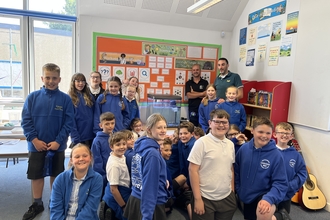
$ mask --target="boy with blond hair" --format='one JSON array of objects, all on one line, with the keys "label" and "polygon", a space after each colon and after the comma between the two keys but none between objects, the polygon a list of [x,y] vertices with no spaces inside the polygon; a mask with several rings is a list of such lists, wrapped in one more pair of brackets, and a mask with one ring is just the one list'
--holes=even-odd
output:
[{"label": "boy with blond hair", "polygon": [[289,123],[285,122],[281,122],[276,125],[274,134],[273,135],[277,140],[277,147],[281,153],[284,159],[285,167],[289,184],[288,185],[288,189],[283,201],[280,202],[277,207],[280,213],[275,213],[275,217],[278,219],[281,219],[281,212],[288,212],[284,214],[290,213],[291,205],[291,199],[294,195],[302,186],[306,180],[307,176],[307,171],[305,163],[302,157],[294,147],[288,145],[288,143],[293,137],[293,127]]}]

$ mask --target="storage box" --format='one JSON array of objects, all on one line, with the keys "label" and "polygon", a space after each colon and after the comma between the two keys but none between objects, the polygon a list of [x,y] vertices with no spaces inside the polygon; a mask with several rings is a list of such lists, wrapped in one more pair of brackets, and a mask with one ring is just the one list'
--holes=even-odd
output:
[{"label": "storage box", "polygon": [[151,114],[155,113],[159,113],[164,116],[167,122],[167,126],[170,127],[176,127],[180,124],[181,114],[181,102],[182,98],[181,96],[171,95],[147,94],[147,98],[148,96],[147,105],[147,113],[146,118],[148,118]]}]

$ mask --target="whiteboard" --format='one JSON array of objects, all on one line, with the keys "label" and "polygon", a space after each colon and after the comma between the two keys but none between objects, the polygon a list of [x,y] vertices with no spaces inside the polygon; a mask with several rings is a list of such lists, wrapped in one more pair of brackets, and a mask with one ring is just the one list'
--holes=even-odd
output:
[{"label": "whiteboard", "polygon": [[[328,5],[328,0],[319,0],[317,4],[313,1],[301,1],[299,16],[298,33],[297,45],[294,70],[291,91],[290,106],[289,110],[288,121],[297,124],[321,130],[330,131],[330,55],[329,51],[330,47],[330,28],[326,28],[324,21],[330,21],[330,14],[327,7],[320,7],[320,5]],[[313,17],[309,15],[313,12]]]}]

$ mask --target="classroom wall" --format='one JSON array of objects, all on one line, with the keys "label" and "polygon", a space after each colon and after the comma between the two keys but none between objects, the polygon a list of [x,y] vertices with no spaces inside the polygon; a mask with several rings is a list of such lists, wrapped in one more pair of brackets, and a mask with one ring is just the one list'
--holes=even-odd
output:
[{"label": "classroom wall", "polygon": [[[132,21],[125,21],[87,16],[79,16],[77,27],[77,71],[86,74],[87,77],[92,69],[92,33],[95,32],[124,35],[151,38],[199,43],[216,44],[222,45],[222,56],[229,56],[229,46],[231,39],[231,33],[225,33],[225,37],[221,37],[221,26],[218,31],[210,31],[194,29],[160,25],[136,22]],[[181,108],[181,117],[187,117],[187,108]],[[145,109],[141,108],[141,118],[145,120]]]},{"label": "classroom wall", "polygon": [[[248,26],[248,14],[265,7],[279,2],[282,0],[256,0],[249,1],[246,7],[238,21],[232,33],[232,40],[230,44],[230,70],[237,72],[241,75],[242,79],[249,80],[257,80],[261,81],[266,80],[292,81],[292,90],[297,86],[293,80],[295,74],[305,74],[305,78],[311,80],[316,80],[316,76],[310,76],[316,73],[312,71],[314,66],[321,68],[329,69],[329,64],[325,62],[317,62],[309,63],[304,60],[296,60],[296,48],[300,45],[298,44],[299,32],[299,28],[310,29],[312,24],[314,32],[304,33],[309,35],[310,42],[300,42],[305,44],[309,44],[314,47],[327,48],[330,43],[322,41],[321,35],[325,34],[323,25],[330,19],[330,14],[326,12],[329,7],[329,0],[318,0],[308,3],[310,1],[291,0],[287,0],[287,7],[286,14],[271,18]],[[256,63],[254,67],[246,67],[244,63],[238,63],[239,53],[239,47],[238,42],[240,29],[245,27],[256,26],[268,22],[274,22],[282,20],[285,26],[287,14],[295,11],[299,11],[299,18],[303,17],[307,19],[312,18],[319,22],[301,23],[299,19],[298,30],[298,34],[293,34],[292,53],[292,57],[280,58],[277,67],[269,66],[267,61],[263,64]],[[306,163],[309,167],[312,173],[316,176],[318,185],[321,190],[325,195],[328,202],[325,209],[330,212],[330,190],[329,186],[330,180],[329,170],[330,166],[330,159],[329,161],[330,150],[329,146],[330,140],[330,132],[323,131],[295,124],[295,129],[296,137],[301,147]],[[267,48],[278,44],[265,39],[257,40],[256,46],[261,42],[267,42]],[[324,51],[320,50],[318,54],[312,54],[307,51],[301,51],[305,54],[301,57],[319,56]],[[322,96],[322,93],[329,92],[327,88],[324,87],[320,88],[305,88],[319,90],[319,95]],[[311,108],[308,104],[308,100],[306,100],[306,105],[295,107],[295,109],[302,109]],[[315,115],[310,115],[310,117],[315,117],[315,120],[323,120]],[[318,10],[317,7],[322,7],[326,10]],[[303,64],[306,68],[300,68]],[[291,105],[295,104],[293,99]],[[315,31],[316,28],[320,31]],[[254,47],[247,47],[248,49]]]}]

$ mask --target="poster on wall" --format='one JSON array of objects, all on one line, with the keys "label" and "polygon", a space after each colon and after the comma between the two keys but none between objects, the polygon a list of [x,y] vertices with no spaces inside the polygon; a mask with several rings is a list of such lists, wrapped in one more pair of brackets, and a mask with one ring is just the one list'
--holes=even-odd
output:
[{"label": "poster on wall", "polygon": [[240,30],[239,41],[239,45],[243,45],[246,44],[247,33],[247,29],[246,27],[241,29]]},{"label": "poster on wall", "polygon": [[99,52],[99,62],[103,64],[115,64],[130,65],[145,66],[145,56],[133,54],[118,53],[108,52]]},{"label": "poster on wall", "polygon": [[150,69],[148,68],[139,68],[139,82],[148,83],[150,83]]},{"label": "poster on wall", "polygon": [[239,51],[239,62],[244,62],[245,64],[246,58],[246,46],[240,46]]},{"label": "poster on wall", "polygon": [[250,46],[255,44],[256,42],[256,38],[257,28],[255,27],[249,29],[248,41],[248,45]]},{"label": "poster on wall", "polygon": [[180,70],[176,70],[175,77],[175,84],[178,85],[184,85],[186,81],[186,71]]},{"label": "poster on wall", "polygon": [[269,56],[268,65],[271,66],[277,66],[278,64],[279,52],[280,48],[277,46],[275,47],[271,47],[269,52]]},{"label": "poster on wall", "polygon": [[180,87],[177,86],[173,87],[173,95],[181,96],[182,98],[183,92],[183,87]]},{"label": "poster on wall", "polygon": [[246,62],[246,66],[254,66],[255,56],[255,49],[249,49],[247,52]]},{"label": "poster on wall", "polygon": [[292,36],[284,36],[283,38],[282,36],[282,41],[280,49],[280,57],[287,57],[291,56],[292,40]]},{"label": "poster on wall", "polygon": [[257,62],[264,62],[266,55],[266,51],[267,47],[265,43],[263,44],[259,44],[257,54],[257,58],[256,56]]},{"label": "poster on wall", "polygon": [[102,81],[107,81],[108,79],[109,77],[110,79],[111,73],[111,67],[109,66],[99,66],[98,71],[100,72],[102,79]]},{"label": "poster on wall", "polygon": [[286,33],[287,35],[290,34],[297,33],[298,25],[298,20],[299,12],[297,11],[298,12],[294,12],[287,15]]},{"label": "poster on wall", "polygon": [[146,42],[142,42],[142,53],[146,55],[158,55],[163,56],[182,57],[186,57],[187,55],[187,47],[182,45],[165,44],[159,43]]},{"label": "poster on wall", "polygon": [[276,41],[281,39],[282,21],[277,21],[279,22],[274,22],[272,28],[271,41]]},{"label": "poster on wall", "polygon": [[176,58],[175,61],[175,68],[178,69],[186,69],[191,70],[193,65],[195,64],[199,64],[201,66],[202,70],[214,70],[215,68],[215,61],[213,60],[204,60],[186,59]]},{"label": "poster on wall", "polygon": [[270,36],[271,30],[270,31],[271,24],[269,23],[267,24],[265,24],[258,26],[258,39],[268,37]]},{"label": "poster on wall", "polygon": [[125,78],[125,67],[118,66],[114,66],[113,69],[113,76],[116,76],[120,78],[122,82]]},{"label": "poster on wall", "polygon": [[138,68],[128,67],[126,69],[126,78],[129,79],[131,77],[137,77],[138,79]]},{"label": "poster on wall", "polygon": [[281,2],[280,2],[263,8],[249,14],[248,17],[248,25],[253,24],[263,20],[267,19],[284,14],[285,14],[286,10],[286,0]]},{"label": "poster on wall", "polygon": [[145,85],[140,83],[139,85],[140,95],[140,99],[144,99],[145,98],[144,94],[145,90]]}]

